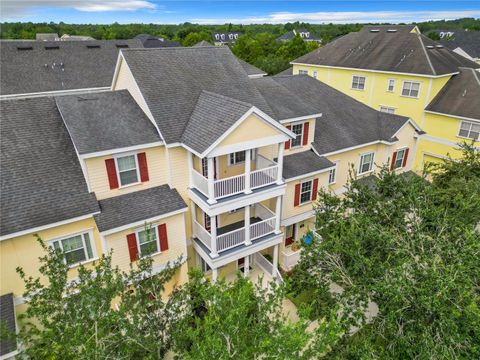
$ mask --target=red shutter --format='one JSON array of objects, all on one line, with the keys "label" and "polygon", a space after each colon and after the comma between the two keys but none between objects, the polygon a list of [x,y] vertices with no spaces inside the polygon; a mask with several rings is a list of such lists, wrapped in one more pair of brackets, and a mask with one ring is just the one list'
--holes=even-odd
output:
[{"label": "red shutter", "polygon": [[315,201],[317,197],[318,191],[318,183],[319,179],[317,178],[316,177],[313,181],[312,192],[312,201]]},{"label": "red shutter", "polygon": [[392,156],[392,160],[390,170],[393,171],[395,166],[396,156],[397,158],[397,152],[394,152]]},{"label": "red shutter", "polygon": [[405,167],[406,166],[409,152],[409,148],[408,147],[405,151],[405,153],[403,161],[402,167]]},{"label": "red shutter", "polygon": [[296,184],[295,187],[295,193],[294,202],[294,206],[298,206],[300,202],[300,184]]},{"label": "red shutter", "polygon": [[132,262],[137,260],[138,258],[138,250],[135,233],[132,233],[127,235],[127,240],[130,258],[131,263]]},{"label": "red shutter", "polygon": [[162,252],[168,250],[168,244],[167,229],[166,224],[161,224],[158,226],[158,230],[160,239],[160,249]]},{"label": "red shutter", "polygon": [[112,157],[112,159],[109,159],[105,160],[106,168],[109,181],[110,189],[115,189],[119,187],[117,175],[116,170],[115,161]]},{"label": "red shutter", "polygon": [[144,152],[142,153],[137,154],[138,164],[139,164],[140,176],[141,182],[144,182],[149,181],[148,166],[147,167],[146,153]]},{"label": "red shutter", "polygon": [[[285,143],[285,150],[291,149],[290,148],[291,143],[290,140],[287,140]],[[289,130],[291,130],[291,125],[288,125],[285,127]]]},{"label": "red shutter", "polygon": [[308,144],[309,130],[309,122],[305,122],[304,124],[303,135],[303,144],[304,146]]}]

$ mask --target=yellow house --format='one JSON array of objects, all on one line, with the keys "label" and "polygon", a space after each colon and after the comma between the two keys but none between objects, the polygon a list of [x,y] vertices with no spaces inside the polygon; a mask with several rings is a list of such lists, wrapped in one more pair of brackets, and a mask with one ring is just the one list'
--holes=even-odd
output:
[{"label": "yellow house", "polygon": [[[460,74],[460,67],[479,68],[480,66],[421,34],[417,27],[412,25],[402,26],[366,26],[356,33],[351,33],[293,61],[293,73],[310,75],[361,102],[379,111],[407,116],[427,132],[426,139],[430,136],[428,127],[429,116],[425,110],[436,96],[452,81]],[[446,156],[446,149],[454,153],[453,146],[449,144],[448,148],[429,148],[436,157]],[[442,135],[445,144],[458,135],[458,131],[449,131],[447,135]],[[423,164],[423,155],[418,152],[416,170]],[[418,151],[423,151],[420,146]]]}]

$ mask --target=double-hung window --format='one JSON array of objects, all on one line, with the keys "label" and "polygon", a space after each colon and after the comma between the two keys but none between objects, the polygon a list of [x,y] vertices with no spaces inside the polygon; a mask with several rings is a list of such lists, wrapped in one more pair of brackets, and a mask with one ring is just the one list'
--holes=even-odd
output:
[{"label": "double-hung window", "polygon": [[395,169],[403,167],[404,160],[406,155],[406,150],[408,149],[404,148],[406,149],[401,149],[397,151],[395,161],[393,165],[393,169]]},{"label": "double-hung window", "polygon": [[234,165],[245,162],[245,151],[239,151],[241,152],[230,153],[229,156],[229,163],[230,165]]},{"label": "double-hung window", "polygon": [[292,125],[292,132],[297,135],[296,136],[294,140],[293,138],[291,141],[291,147],[301,146],[302,145],[303,131],[304,125],[302,124],[294,124],[296,125]]},{"label": "double-hung window", "polygon": [[138,242],[138,247],[140,251],[140,256],[145,256],[159,252],[159,246],[157,232],[157,227],[152,227],[136,231],[138,232],[136,237]]},{"label": "double-hung window", "polygon": [[116,157],[116,161],[118,172],[119,181],[121,186],[124,186],[137,183],[139,182],[139,169],[136,154],[126,156]]},{"label": "double-hung window", "polygon": [[471,139],[477,141],[479,140],[480,128],[480,123],[476,123],[464,121],[462,121],[460,127],[458,136]]},{"label": "double-hung window", "polygon": [[370,153],[368,153],[361,155],[359,171],[358,170],[358,174],[363,174],[371,171],[373,167],[374,153],[372,152]]},{"label": "double-hung window", "polygon": [[336,177],[337,165],[335,165],[335,167],[333,169],[329,170],[328,184],[330,185],[335,183],[336,181]]},{"label": "double-hung window", "polygon": [[95,255],[93,247],[91,242],[92,236],[91,231],[82,233],[67,237],[62,239],[54,240],[50,243],[56,250],[61,250],[64,255],[64,260],[66,264],[71,265],[77,264],[84,261],[88,260],[93,259]]},{"label": "double-hung window", "polygon": [[313,71],[313,78],[317,79],[318,74],[317,71]]},{"label": "double-hung window", "polygon": [[395,112],[395,108],[390,107],[386,106],[380,106],[380,111],[383,112],[391,114],[394,114]]},{"label": "double-hung window", "polygon": [[308,75],[308,70],[299,70],[298,74],[301,75]]},{"label": "double-hung window", "polygon": [[307,203],[305,202],[310,202],[312,199],[312,180],[309,180],[301,183],[300,196],[300,204]]},{"label": "double-hung window", "polygon": [[395,81],[394,79],[390,79],[388,80],[388,84],[387,91],[390,92],[394,92],[395,85]]},{"label": "double-hung window", "polygon": [[353,75],[352,80],[352,89],[359,90],[364,90],[365,88],[365,83],[366,77],[364,76]]},{"label": "double-hung window", "polygon": [[419,95],[420,84],[419,82],[405,81],[403,83],[402,96],[412,97],[417,98]]}]

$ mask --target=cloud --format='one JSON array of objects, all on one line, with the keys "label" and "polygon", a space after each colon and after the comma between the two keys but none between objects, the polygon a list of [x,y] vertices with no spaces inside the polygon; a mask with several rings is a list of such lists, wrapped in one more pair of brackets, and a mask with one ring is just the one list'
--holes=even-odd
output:
[{"label": "cloud", "polygon": [[246,24],[259,23],[270,23],[274,24],[279,23],[295,22],[322,23],[376,23],[380,22],[399,23],[405,23],[446,19],[444,20],[456,19],[466,17],[480,17],[480,10],[466,10],[462,11],[383,11],[361,12],[317,12],[305,13],[283,12],[276,12],[265,16],[249,17],[233,19],[229,18],[225,19],[219,18],[199,18],[189,20],[194,23],[205,24],[213,24],[236,23]]},{"label": "cloud", "polygon": [[0,0],[0,11],[2,20],[9,19],[18,19],[30,15],[35,9],[44,8],[57,8],[74,9],[79,11],[88,12],[126,11],[134,11],[142,9],[153,10],[157,8],[155,4],[149,1],[141,0]]}]

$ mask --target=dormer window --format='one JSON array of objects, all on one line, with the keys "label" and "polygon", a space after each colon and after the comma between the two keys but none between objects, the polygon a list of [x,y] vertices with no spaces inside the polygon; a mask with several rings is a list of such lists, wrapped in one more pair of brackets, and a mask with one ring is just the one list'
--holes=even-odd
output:
[{"label": "dormer window", "polygon": [[118,171],[118,175],[120,182],[120,186],[124,186],[134,184],[139,182],[139,174],[137,158],[134,154],[126,156],[118,157],[116,159],[116,163]]},{"label": "dormer window", "polygon": [[301,146],[302,144],[303,128],[303,124],[296,124],[292,126],[292,131],[295,135],[296,133],[296,138],[291,140],[291,147]]}]

